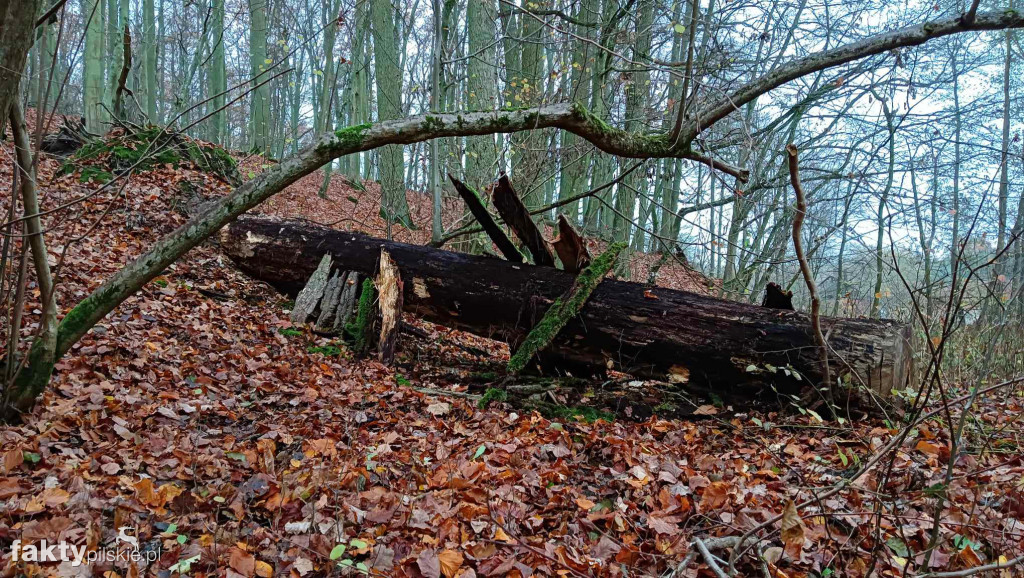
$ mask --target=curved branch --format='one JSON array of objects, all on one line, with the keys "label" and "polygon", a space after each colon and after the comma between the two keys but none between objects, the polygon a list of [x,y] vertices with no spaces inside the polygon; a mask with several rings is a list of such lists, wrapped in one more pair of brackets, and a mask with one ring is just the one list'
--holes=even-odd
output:
[{"label": "curved branch", "polygon": [[828,51],[817,53],[795,60],[744,85],[730,94],[699,110],[694,119],[690,120],[680,135],[681,142],[689,143],[701,132],[749,102],[786,83],[812,73],[898,48],[919,45],[934,39],[963,32],[999,30],[1024,27],[1024,15],[1014,10],[976,14],[972,18],[956,17],[903,28],[878,34]]}]

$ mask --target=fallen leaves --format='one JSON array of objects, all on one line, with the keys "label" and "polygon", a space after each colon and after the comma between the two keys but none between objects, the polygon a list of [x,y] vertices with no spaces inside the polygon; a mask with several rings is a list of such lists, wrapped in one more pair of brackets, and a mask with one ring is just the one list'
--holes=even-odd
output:
[{"label": "fallen leaves", "polygon": [[780,536],[785,546],[785,551],[787,555],[794,560],[798,560],[804,544],[805,536],[805,531],[804,524],[793,500],[788,500],[783,511],[782,518],[780,524]]},{"label": "fallen leaves", "polygon": [[458,571],[462,566],[464,558],[460,553],[452,550],[443,550],[438,556],[438,560],[441,573],[447,578],[454,578]]},{"label": "fallen leaves", "polygon": [[[1024,499],[1014,497],[1024,469],[1007,454],[962,457],[953,484],[941,485],[949,438],[925,429],[894,455],[894,476],[886,481],[874,471],[850,483],[861,488],[834,495],[825,507],[844,514],[826,520],[809,507],[803,521],[793,504],[834,483],[895,434],[884,424],[869,421],[845,428],[839,437],[809,418],[756,414],[734,419],[731,409],[705,404],[694,411],[705,419],[686,421],[658,419],[593,423],[495,407],[484,411],[463,399],[426,395],[395,383],[395,373],[370,360],[351,359],[338,343],[302,332],[289,336],[285,300],[233,270],[209,247],[198,248],[110,315],[62,361],[50,395],[24,426],[4,429],[0,489],[11,522],[0,522],[0,532],[43,539],[66,535],[97,547],[115,539],[115,522],[134,527],[140,540],[161,545],[160,573],[184,561],[196,576],[227,569],[238,576],[317,576],[342,571],[452,578],[492,575],[607,575],[624,564],[639,575],[659,575],[679,564],[693,536],[738,534],[783,512],[780,534],[763,545],[774,576],[801,576],[843,559],[835,575],[864,573],[871,553],[849,537],[857,527],[874,523],[875,495],[900,495],[902,514],[884,519],[881,542],[900,535],[908,556],[883,548],[909,566],[921,565],[935,495],[947,495],[939,548],[931,553],[932,569],[987,563],[1001,536],[1020,532]],[[113,218],[69,255],[67,295],[81,295],[182,220],[170,212],[164,184],[143,180],[127,189],[125,211],[143,214],[151,226],[128,233]],[[429,340],[410,339],[402,371],[416,386],[462,391],[484,356],[467,354],[463,345],[485,350],[493,362],[508,353],[493,343],[424,324]],[[275,211],[297,211],[297,216],[352,215],[353,204],[338,192],[344,179],[334,179],[326,202],[304,183],[273,201]],[[357,211],[377,220],[374,198],[363,198]],[[692,377],[684,365],[675,365],[670,380],[685,384]],[[83,209],[83,217],[99,217],[106,208],[101,199]],[[987,528],[954,545],[956,530]],[[427,228],[397,233],[409,241],[430,234]],[[309,352],[329,344],[340,348],[343,356]],[[968,508],[975,496],[984,496],[986,508]],[[646,267],[655,259],[640,255],[635,266]],[[177,171],[154,175],[174,183]],[[678,274],[665,265],[658,280]],[[197,286],[228,298],[211,298]],[[739,574],[760,572],[748,564]]]}]

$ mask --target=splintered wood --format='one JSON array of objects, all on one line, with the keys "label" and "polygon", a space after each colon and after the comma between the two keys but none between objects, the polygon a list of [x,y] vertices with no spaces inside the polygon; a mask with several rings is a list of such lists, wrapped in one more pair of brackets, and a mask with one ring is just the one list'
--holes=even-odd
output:
[{"label": "splintered wood", "polygon": [[551,243],[562,264],[565,271],[575,274],[588,266],[592,260],[587,248],[585,239],[574,229],[564,215],[559,214],[557,223],[558,235]]},{"label": "splintered wood", "polygon": [[379,271],[376,284],[379,295],[380,325],[380,331],[378,343],[378,350],[380,361],[385,364],[390,365],[394,360],[401,323],[401,315],[403,304],[403,285],[397,265],[386,250],[382,248],[380,256]]}]

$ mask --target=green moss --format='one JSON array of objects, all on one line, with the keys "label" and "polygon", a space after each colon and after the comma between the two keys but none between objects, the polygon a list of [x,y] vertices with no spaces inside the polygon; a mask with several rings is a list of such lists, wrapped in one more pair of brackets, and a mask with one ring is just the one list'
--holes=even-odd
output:
[{"label": "green moss", "polygon": [[68,174],[85,166],[93,165],[109,173],[121,173],[133,168],[138,171],[147,171],[166,165],[177,167],[184,162],[189,162],[197,169],[216,174],[228,182],[237,185],[241,182],[237,172],[237,164],[227,151],[214,145],[204,145],[184,135],[164,133],[159,127],[151,127],[133,133],[90,142],[82,147],[61,166],[61,173]]},{"label": "green moss", "polygon": [[315,354],[318,353],[327,356],[339,356],[342,354],[342,350],[337,345],[329,344],[330,345],[318,346],[311,346],[307,348],[307,352]]},{"label": "green moss", "polygon": [[87,160],[95,158],[108,151],[109,149],[105,141],[97,140],[84,145],[71,157],[76,160]]},{"label": "green moss", "polygon": [[346,327],[347,332],[353,337],[353,346],[356,351],[361,352],[368,350],[372,339],[372,333],[373,317],[375,313],[373,305],[376,299],[376,289],[372,280],[368,278],[363,281],[359,298],[356,319]]},{"label": "green moss", "polygon": [[567,293],[556,300],[542,318],[533,328],[515,353],[509,360],[507,368],[510,373],[517,373],[523,370],[536,353],[548,345],[565,325],[580,312],[593,291],[612,267],[618,256],[625,247],[624,243],[614,243],[603,253],[578,274],[572,286]]},{"label": "green moss", "polygon": [[615,417],[613,413],[586,406],[565,406],[542,401],[534,401],[527,404],[529,408],[537,411],[546,418],[550,420],[575,421],[584,421],[588,423],[593,423],[599,420],[610,422],[614,421]]},{"label": "green moss", "polygon": [[304,335],[303,331],[298,329],[292,328],[279,328],[278,333],[287,337],[298,337]]},{"label": "green moss", "polygon": [[494,388],[488,388],[478,403],[478,407],[481,409],[485,409],[491,402],[505,402],[508,398],[508,394],[504,389]]},{"label": "green moss", "polygon": [[431,115],[426,115],[422,124],[423,131],[431,132],[437,130],[443,130],[445,125],[444,124],[440,117]]},{"label": "green moss", "polygon": [[339,129],[335,132],[335,137],[334,146],[349,150],[356,149],[362,144],[365,131],[369,129],[373,124],[368,123],[350,126]]},{"label": "green moss", "polygon": [[79,183],[97,182],[103,184],[107,183],[113,179],[113,174],[98,167],[94,166],[87,166],[82,169],[79,179]]},{"label": "green moss", "polygon": [[572,111],[577,118],[601,134],[604,141],[618,149],[646,156],[678,156],[686,151],[673,151],[674,142],[669,142],[668,135],[664,133],[645,134],[631,133],[611,126],[587,109],[585,105],[578,101],[572,104]]}]

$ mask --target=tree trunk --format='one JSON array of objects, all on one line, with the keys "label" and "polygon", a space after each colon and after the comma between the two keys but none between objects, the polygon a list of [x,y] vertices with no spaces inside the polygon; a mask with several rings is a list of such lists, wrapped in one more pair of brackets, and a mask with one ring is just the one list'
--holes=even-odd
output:
[{"label": "tree trunk", "polygon": [[[605,280],[596,288],[577,318],[572,319],[538,358],[543,366],[579,374],[613,369],[706,388],[721,395],[776,396],[770,385],[782,392],[796,392],[805,385],[818,383],[822,375],[807,316],[635,283]],[[221,232],[222,248],[244,272],[291,294],[300,290],[325,253],[330,253],[337,268],[373,275],[381,248],[385,248],[399,267],[405,287],[405,311],[444,325],[518,345],[551,304],[571,287],[575,276],[564,271],[398,243],[276,218],[244,216]],[[894,388],[903,388],[911,375],[910,328],[895,321],[823,318],[822,323],[831,343],[835,376],[857,374],[852,380],[886,396]]]},{"label": "tree trunk", "polygon": [[211,55],[209,65],[209,91],[212,95],[210,106],[214,112],[210,120],[210,140],[216,144],[225,145],[226,112],[220,109],[225,108],[227,87],[226,80],[225,45],[224,31],[225,9],[224,0],[214,0],[212,4],[211,47]]},{"label": "tree trunk", "polygon": [[[371,12],[374,62],[377,91],[377,108],[379,121],[402,118],[402,75],[394,29],[395,12],[389,0],[371,0]],[[403,146],[389,144],[378,151],[379,167],[382,196],[380,213],[387,223],[389,232],[393,222],[411,226],[408,203],[405,195]]]},{"label": "tree trunk", "polygon": [[[268,63],[266,41],[268,27],[267,23],[266,4],[255,0],[249,0],[250,24],[249,36],[250,46],[250,77],[257,85],[266,79],[265,73]],[[270,127],[269,123],[270,109],[268,88],[265,84],[253,89],[250,106],[250,150],[268,154],[270,149],[269,133]]]},{"label": "tree trunk", "polygon": [[108,115],[102,106],[103,101],[104,51],[104,23],[102,15],[102,0],[83,0],[82,4],[83,14],[85,21],[85,44],[83,62],[83,92],[84,116],[87,130],[92,133],[101,135],[105,133],[107,128]]}]

